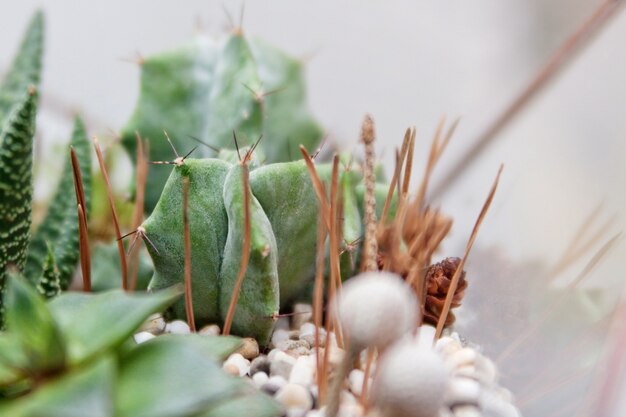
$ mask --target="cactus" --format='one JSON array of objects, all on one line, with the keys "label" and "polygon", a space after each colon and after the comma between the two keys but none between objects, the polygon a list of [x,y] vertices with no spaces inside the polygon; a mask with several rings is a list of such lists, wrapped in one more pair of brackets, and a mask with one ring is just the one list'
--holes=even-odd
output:
[{"label": "cactus", "polygon": [[[242,162],[233,163],[218,159],[207,158],[203,159],[188,159],[174,168],[153,213],[142,225],[148,250],[153,259],[155,271],[149,289],[162,289],[183,281],[184,254],[182,200],[182,184],[184,176],[189,178],[189,212],[191,237],[192,289],[195,321],[200,323],[223,322],[231,299],[232,291],[242,257],[243,225],[243,197]],[[250,260],[234,317],[233,330],[236,334],[255,337],[262,344],[267,342],[280,306],[305,297],[314,271],[316,248],[318,213],[318,201],[304,161],[294,161],[250,167],[249,182],[251,197],[251,239]],[[362,177],[356,170],[347,170],[339,176],[343,187],[344,231],[345,238],[356,240],[362,232],[361,213],[356,186]],[[185,300],[180,300],[170,312],[174,317],[185,318]],[[329,164],[318,164],[318,173],[324,181],[330,180],[331,168]],[[352,273],[354,267],[345,266],[346,276]]]},{"label": "cactus", "polygon": [[[176,147],[182,149],[190,147],[190,137],[209,138],[216,148],[232,148],[231,134],[234,130],[240,137],[252,140],[263,134],[265,138],[261,145],[263,156],[269,162],[289,161],[297,157],[297,144],[313,148],[322,136],[321,129],[311,116],[307,106],[302,63],[258,39],[248,39],[238,31],[217,42],[201,36],[185,47],[141,60],[141,86],[140,95],[135,111],[121,133],[124,144],[134,156],[136,132],[150,139],[151,159],[166,160],[172,151],[162,137],[163,129],[169,132]],[[154,207],[168,176],[167,171],[154,171],[148,179],[145,207],[149,213]],[[208,148],[197,150],[199,157],[214,157],[216,152]]]},{"label": "cactus", "polygon": [[[36,86],[40,78],[41,58],[43,47],[43,16],[38,12],[32,21],[12,66],[0,88],[0,311],[0,327],[3,323],[5,281],[7,268],[14,267],[24,272],[33,285],[49,297],[58,294],[58,288],[66,289],[72,276],[78,258],[77,215],[73,194],[73,178],[68,163],[47,215],[39,229],[31,239],[33,181],[32,174],[32,156],[37,100]],[[90,150],[82,122],[77,118],[71,143],[75,150],[82,168],[86,199],[90,194]]]}]

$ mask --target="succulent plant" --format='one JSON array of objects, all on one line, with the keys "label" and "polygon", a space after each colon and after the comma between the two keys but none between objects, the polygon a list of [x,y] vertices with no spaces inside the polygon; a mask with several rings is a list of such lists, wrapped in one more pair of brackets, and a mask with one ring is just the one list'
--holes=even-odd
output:
[{"label": "succulent plant", "polygon": [[[23,272],[34,285],[45,295],[52,296],[68,287],[78,259],[78,226],[76,205],[73,195],[73,175],[69,165],[70,156],[68,151],[65,170],[43,221],[31,238],[33,181],[32,170],[33,142],[37,104],[37,85],[39,80],[43,45],[43,16],[38,12],[32,21],[13,64],[0,88],[0,231],[0,292],[4,293],[6,269],[12,266]],[[70,145],[74,150],[80,165],[85,188],[85,195],[88,202],[90,191],[90,150],[83,123],[77,117]],[[2,321],[3,303],[0,296],[0,322]]]},{"label": "succulent plant", "polygon": [[[250,141],[262,135],[266,138],[261,146],[264,159],[268,162],[289,161],[298,157],[297,144],[313,147],[321,138],[322,130],[309,113],[306,101],[306,92],[302,63],[261,40],[247,38],[239,30],[217,41],[201,35],[187,46],[141,60],[141,85],[140,96],[134,113],[121,132],[125,146],[134,154],[136,132],[150,140],[151,157],[154,161],[168,159],[171,151],[162,135],[164,130],[170,133],[176,147],[181,149],[190,147],[190,137],[208,138],[216,149],[233,148],[231,137],[233,131]],[[148,213],[154,207],[167,178],[167,172],[155,171],[149,176],[145,204]],[[198,151],[201,157],[214,157],[217,153],[207,147]]]},{"label": "succulent plant", "polygon": [[217,361],[222,360],[239,346],[239,340],[233,337],[189,335],[185,337],[165,335],[139,345],[129,339],[149,315],[160,311],[181,295],[179,288],[156,293],[132,295],[117,289],[97,294],[81,293],[64,293],[48,303],[16,272],[9,272],[7,295],[7,331],[0,335],[0,414],[19,417],[36,416],[181,416],[235,416],[236,404],[249,402],[256,407],[259,416],[279,416],[281,409],[272,399],[252,390],[243,380],[226,375]]},{"label": "succulent plant", "polygon": [[[189,217],[191,237],[192,290],[195,319],[201,323],[215,322],[220,323],[225,319],[242,257],[244,211],[243,162],[231,163],[220,159],[186,159],[173,169],[154,211],[142,226],[147,246],[154,263],[155,272],[150,285],[150,289],[162,289],[184,281],[184,251],[182,191],[183,178],[189,178]],[[256,337],[262,345],[266,342],[271,332],[279,306],[310,295],[305,290],[312,280],[315,264],[318,214],[318,201],[304,160],[251,167],[249,174],[251,233],[250,259],[239,298],[233,324],[234,334]],[[344,171],[340,180],[343,185],[344,235],[356,240],[361,233],[361,215],[355,185],[359,183],[360,174],[356,171]],[[185,318],[186,313],[184,300],[180,300],[171,311],[174,317]],[[329,180],[331,172],[330,164],[319,164],[317,170],[322,180]]]}]

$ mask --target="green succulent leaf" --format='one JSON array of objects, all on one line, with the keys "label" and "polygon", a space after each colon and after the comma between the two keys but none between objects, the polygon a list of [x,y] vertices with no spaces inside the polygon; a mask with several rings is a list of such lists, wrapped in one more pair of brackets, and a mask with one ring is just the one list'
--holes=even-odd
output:
[{"label": "green succulent leaf", "polygon": [[247,385],[242,379],[230,376],[224,373],[212,354],[207,354],[206,349],[199,348],[197,343],[186,343],[187,336],[175,338],[159,337],[138,346],[121,360],[118,382],[116,386],[116,417],[161,417],[194,416],[219,402],[235,397],[244,392]]},{"label": "green succulent leaf", "polygon": [[37,291],[43,296],[48,299],[57,296],[61,291],[61,287],[60,272],[57,266],[52,248],[48,245],[48,251],[44,264],[42,273],[37,282]]},{"label": "green succulent leaf", "polygon": [[0,336],[0,399],[1,397],[1,389],[7,388],[26,377],[25,372],[28,368],[29,364],[29,359],[26,352],[22,348],[22,342],[17,334],[13,333],[3,332]]},{"label": "green succulent leaf", "polygon": [[[52,199],[45,218],[31,239],[25,270],[25,275],[31,279],[41,276],[44,266],[41,260],[46,258],[48,243],[53,247],[55,260],[59,271],[59,277],[62,290],[66,290],[69,286],[78,261],[79,252],[77,203],[74,194],[73,175],[71,165],[69,149],[66,154],[63,173],[55,194]],[[88,213],[90,209],[91,191],[91,148],[86,133],[84,124],[81,119],[76,118],[70,144],[76,155],[80,166]]]},{"label": "green succulent leaf", "polygon": [[267,395],[256,390],[250,389],[250,393],[246,395],[232,399],[226,400],[215,407],[204,413],[202,413],[197,417],[239,417],[243,416],[266,417],[276,417],[284,415],[284,410],[277,402]]},{"label": "green succulent leaf", "polygon": [[52,300],[49,304],[54,317],[59,324],[67,340],[68,350],[68,360],[70,364],[80,363],[106,351],[119,347],[151,314],[161,312],[179,298],[182,292],[178,287],[150,294],[130,294],[120,290],[115,290],[96,294],[88,293],[64,293]]},{"label": "green succulent leaf", "polygon": [[[258,40],[249,40],[239,33],[234,33],[217,43],[202,37],[196,39],[191,45],[146,59],[142,64],[140,97],[133,115],[122,132],[123,144],[135,155],[135,132],[150,139],[151,158],[155,160],[173,160],[172,150],[164,138],[163,130],[167,131],[181,155],[193,146],[192,137],[208,141],[215,148],[234,148],[233,130],[244,144],[250,144],[263,134],[265,138],[261,143],[262,152],[269,162],[288,161],[299,157],[298,144],[313,147],[321,138],[322,130],[312,117],[306,103],[306,93],[302,63]],[[145,208],[149,211],[155,206],[168,175],[168,171],[154,169],[148,179]],[[214,157],[215,151],[207,147],[200,147],[194,154],[199,157]]]},{"label": "green succulent leaf", "polygon": [[15,105],[21,102],[25,92],[32,86],[35,87],[39,84],[42,60],[44,29],[44,19],[43,14],[40,10],[33,17],[25,34],[20,47],[6,76],[0,87],[0,123],[2,123],[11,112]]},{"label": "green succulent leaf", "polygon": [[29,394],[0,406],[0,415],[15,417],[108,417],[113,416],[113,388],[116,371],[115,360],[110,356],[104,355],[92,363],[74,370],[58,378],[51,380],[40,388]]},{"label": "green succulent leaf", "polygon": [[6,297],[6,322],[8,330],[20,341],[22,351],[28,359],[28,363],[24,364],[32,373],[43,373],[60,369],[65,365],[66,357],[66,347],[64,338],[59,327],[44,300],[30,284],[16,272],[9,272],[9,279]]},{"label": "green succulent leaf", "polygon": [[2,299],[5,288],[5,270],[10,264],[19,270],[23,268],[30,236],[30,230],[32,215],[32,209],[31,205],[33,189],[32,178],[32,142],[35,129],[35,119],[37,96],[35,92],[31,90],[23,96],[22,101],[16,106],[0,128],[0,327],[2,327],[4,310]]}]

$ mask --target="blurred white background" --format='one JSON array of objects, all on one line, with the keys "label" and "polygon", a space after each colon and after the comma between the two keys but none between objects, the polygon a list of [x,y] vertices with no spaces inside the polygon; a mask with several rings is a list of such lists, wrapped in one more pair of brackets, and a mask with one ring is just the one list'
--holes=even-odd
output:
[{"label": "blurred white background", "polygon": [[[393,1],[315,1],[274,0],[245,2],[244,32],[257,35],[306,60],[311,108],[333,138],[349,148],[356,147],[361,118],[367,111],[375,117],[378,131],[378,149],[388,170],[393,169],[393,153],[407,126],[417,126],[416,172],[421,173],[432,134],[441,115],[462,116],[461,125],[435,173],[435,184],[473,139],[524,86],[562,41],[598,6],[600,0],[555,0]],[[602,220],[617,216],[607,239],[626,225],[626,13],[619,14],[569,68],[515,120],[437,203],[456,220],[444,256],[460,255],[500,163],[505,165],[500,188],[478,238],[467,269],[470,282],[465,318],[458,323],[470,339],[485,346],[486,352],[497,356],[497,349],[489,351],[489,344],[498,345],[492,330],[498,328],[505,338],[513,338],[517,329],[504,323],[509,316],[514,322],[519,309],[531,316],[546,297],[546,291],[533,292],[538,276],[530,265],[550,265],[560,256],[589,212],[604,201]],[[47,142],[68,136],[70,112],[79,111],[87,118],[91,133],[107,135],[123,126],[133,109],[138,92],[139,69],[133,62],[137,53],[144,55],[171,48],[189,39],[197,29],[218,34],[228,26],[223,7],[238,19],[241,2],[122,0],[102,2],[58,0],[43,5],[48,23],[42,97],[44,107],[37,134]],[[621,241],[585,282],[585,288],[605,288],[609,291],[572,307],[576,313],[561,312],[553,325],[565,328],[595,323],[591,315],[603,316],[608,312],[602,300],[616,300],[625,278],[626,245]],[[4,1],[0,3],[0,73],[5,69],[29,18],[41,1]],[[522,407],[526,415],[556,415],[551,392]],[[505,380],[516,394],[529,387],[529,376],[502,365]],[[532,343],[542,348],[528,350],[548,363],[557,350],[540,331]],[[557,281],[563,283],[576,274],[594,252],[590,252]],[[39,185],[38,196],[46,196],[47,181]],[[572,333],[568,343],[576,343],[577,333]],[[562,373],[567,363],[553,373]]]}]

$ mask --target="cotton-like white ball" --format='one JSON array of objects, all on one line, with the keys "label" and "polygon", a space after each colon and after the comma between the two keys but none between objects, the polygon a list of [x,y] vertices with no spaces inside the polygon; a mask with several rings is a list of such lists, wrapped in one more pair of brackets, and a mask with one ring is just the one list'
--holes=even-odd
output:
[{"label": "cotton-like white ball", "polygon": [[372,386],[371,398],[374,404],[386,415],[397,417],[439,417],[439,410],[444,403],[444,397],[447,391],[450,379],[449,373],[441,357],[431,349],[422,347],[412,341],[403,340],[395,344],[385,352],[380,362],[378,372]]},{"label": "cotton-like white ball", "polygon": [[418,305],[414,290],[397,275],[389,272],[367,272],[358,275],[345,283],[338,295],[337,303],[333,306],[341,324],[343,331],[348,335],[352,349],[358,350],[370,347],[383,348],[399,338],[413,328],[418,318]]}]

